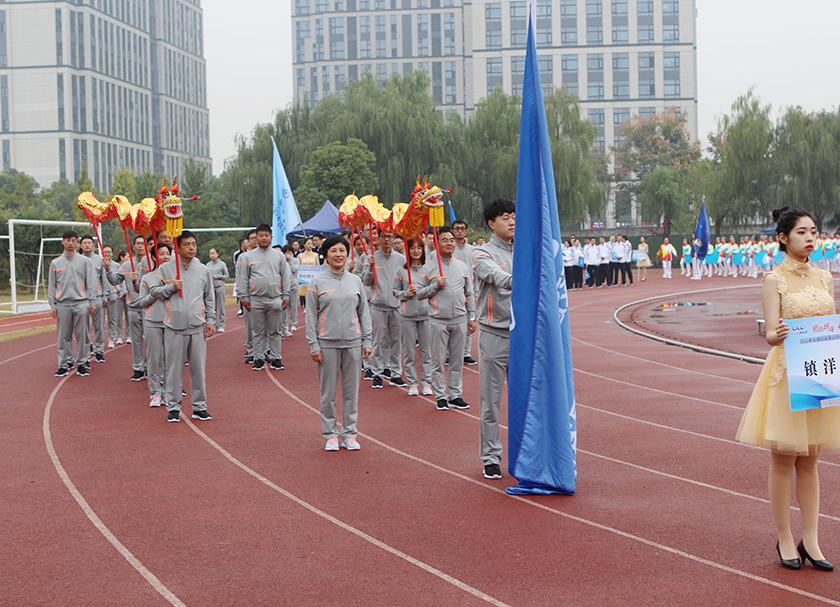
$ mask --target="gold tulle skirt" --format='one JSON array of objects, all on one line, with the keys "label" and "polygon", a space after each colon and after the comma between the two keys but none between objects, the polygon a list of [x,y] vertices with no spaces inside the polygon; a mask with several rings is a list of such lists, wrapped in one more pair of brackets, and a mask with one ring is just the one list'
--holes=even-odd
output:
[{"label": "gold tulle skirt", "polygon": [[840,449],[840,407],[833,407],[795,412],[791,412],[783,347],[773,347],[770,351],[743,415],[736,437],[739,442],[765,447],[781,452],[799,455],[814,454],[818,448]]}]

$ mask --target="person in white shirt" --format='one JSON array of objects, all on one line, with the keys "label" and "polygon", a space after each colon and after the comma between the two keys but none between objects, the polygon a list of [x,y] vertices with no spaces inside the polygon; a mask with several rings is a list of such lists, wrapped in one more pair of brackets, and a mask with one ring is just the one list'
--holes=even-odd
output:
[{"label": "person in white shirt", "polygon": [[604,283],[611,286],[610,265],[610,248],[605,238],[600,236],[598,246],[599,256],[598,279],[597,288],[604,287]]},{"label": "person in white shirt", "polygon": [[572,273],[573,277],[573,287],[579,289],[583,288],[583,280],[584,258],[583,248],[580,241],[576,238],[572,237],[572,242],[573,258],[575,262]]},{"label": "person in white shirt", "polygon": [[574,258],[574,251],[571,243],[569,240],[565,240],[562,245],[562,254],[566,286],[569,290],[574,288],[574,284],[573,269],[576,265],[576,261]]},{"label": "person in white shirt", "polygon": [[593,288],[600,284],[599,268],[600,258],[599,248],[594,238],[589,238],[587,243],[583,248],[584,265],[588,276],[586,282],[587,288]]}]

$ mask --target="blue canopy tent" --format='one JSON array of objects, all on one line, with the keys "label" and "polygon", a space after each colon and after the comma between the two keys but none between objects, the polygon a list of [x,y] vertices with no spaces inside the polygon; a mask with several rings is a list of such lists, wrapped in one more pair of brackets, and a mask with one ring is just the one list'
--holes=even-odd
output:
[{"label": "blue canopy tent", "polygon": [[341,228],[339,224],[339,211],[331,201],[327,200],[316,214],[301,225],[296,226],[293,230],[287,233],[287,239],[295,239],[314,234],[337,234],[341,232]]}]

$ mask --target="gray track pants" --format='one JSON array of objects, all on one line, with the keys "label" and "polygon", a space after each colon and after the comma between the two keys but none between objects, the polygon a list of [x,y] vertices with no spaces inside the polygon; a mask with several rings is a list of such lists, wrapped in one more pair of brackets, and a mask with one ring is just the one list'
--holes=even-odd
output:
[{"label": "gray track pants", "polygon": [[281,359],[281,343],[280,332],[282,305],[282,298],[258,300],[252,298],[250,320],[253,337],[253,348],[252,352],[257,360],[264,359],[266,350],[270,352],[269,359]]},{"label": "gray track pants", "polygon": [[[464,342],[467,337],[467,325],[466,316],[461,318],[447,321],[430,320],[430,333],[432,349],[432,388],[436,400],[444,399],[453,400],[462,396],[462,379]],[[445,362],[448,356],[449,361],[448,370],[448,382],[445,376]]]},{"label": "gray track pants", "polygon": [[243,307],[243,313],[245,328],[245,339],[244,346],[246,355],[250,355],[253,354],[253,336],[251,320],[251,313],[248,309]]},{"label": "gray track pants", "polygon": [[480,402],[480,458],[484,464],[501,464],[502,446],[499,427],[500,419],[500,404],[503,388],[507,377],[509,356],[510,339],[482,329],[479,335],[479,364],[481,397]]},{"label": "gray track pants", "polygon": [[216,310],[215,327],[217,330],[225,327],[225,309],[224,305],[225,297],[225,285],[214,285],[214,290],[216,305]]},{"label": "gray track pants", "polygon": [[391,370],[392,377],[401,375],[400,352],[400,330],[399,315],[397,309],[375,307],[371,305],[370,309],[373,328],[373,344],[371,357],[370,368],[373,374],[381,376],[386,368]]},{"label": "gray track pants", "polygon": [[[321,425],[322,436],[326,439],[339,436],[353,436],[357,435],[358,396],[360,377],[361,347],[351,348],[325,348],[321,351],[324,357],[324,362],[319,365]],[[341,374],[342,388],[342,425],[340,433],[337,424],[336,397],[339,374]]]},{"label": "gray track pants", "polygon": [[148,376],[148,385],[150,397],[157,395],[163,398],[163,391],[166,373],[165,360],[165,332],[163,324],[153,323],[146,321],[144,324],[144,330],[146,349],[146,360]]},{"label": "gray track pants", "polygon": [[108,332],[109,340],[114,340],[122,337],[122,316],[119,308],[122,304],[122,300],[119,300],[115,297],[108,299],[107,304],[108,328]]},{"label": "gray track pants", "polygon": [[206,356],[206,340],[203,327],[196,332],[189,333],[165,329],[165,345],[166,377],[164,387],[164,398],[168,410],[181,410],[181,404],[183,383],[184,361],[189,361],[189,367],[192,407],[194,411],[206,410],[206,395],[205,378]]},{"label": "gray track pants", "polygon": [[143,312],[128,307],[127,312],[127,328],[126,332],[132,341],[132,368],[136,371],[146,371],[144,348],[143,347]]},{"label": "gray track pants", "polygon": [[[89,303],[65,304],[58,303],[56,306],[58,366],[66,368],[73,362],[78,366],[87,364],[88,354],[87,331],[89,311]],[[74,356],[73,341],[74,337],[76,341],[75,354]]]},{"label": "gray track pants", "polygon": [[298,322],[299,298],[299,288],[296,286],[290,289],[289,307],[284,312],[286,320],[286,326],[290,331],[292,327],[296,327]]},{"label": "gray track pants", "polygon": [[431,384],[432,363],[429,324],[429,318],[412,318],[400,317],[402,352],[402,365],[408,387],[417,386],[418,382],[416,366],[416,349],[415,344],[419,341],[421,364],[421,381],[427,385]]},{"label": "gray track pants", "polygon": [[90,321],[91,327],[88,332],[89,338],[89,347],[91,344],[94,353],[104,354],[105,338],[105,312],[101,298],[94,303],[95,307],[95,311]]}]

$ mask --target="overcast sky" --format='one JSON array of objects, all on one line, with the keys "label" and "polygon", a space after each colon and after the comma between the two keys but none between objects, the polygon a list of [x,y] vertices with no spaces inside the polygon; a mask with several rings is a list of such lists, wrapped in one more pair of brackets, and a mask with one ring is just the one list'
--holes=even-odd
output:
[{"label": "overcast sky", "polygon": [[[702,139],[714,128],[718,118],[727,111],[735,98],[752,86],[763,101],[776,110],[798,104],[809,110],[834,107],[840,102],[840,76],[837,41],[840,30],[840,0],[698,0],[698,47],[699,133]],[[225,159],[234,154],[236,134],[248,135],[256,123],[270,121],[275,110],[287,106],[293,97],[292,58],[291,0],[236,0],[234,11],[230,0],[204,0],[205,52],[208,68],[208,101],[210,110],[211,150],[215,173],[221,172]]]}]

